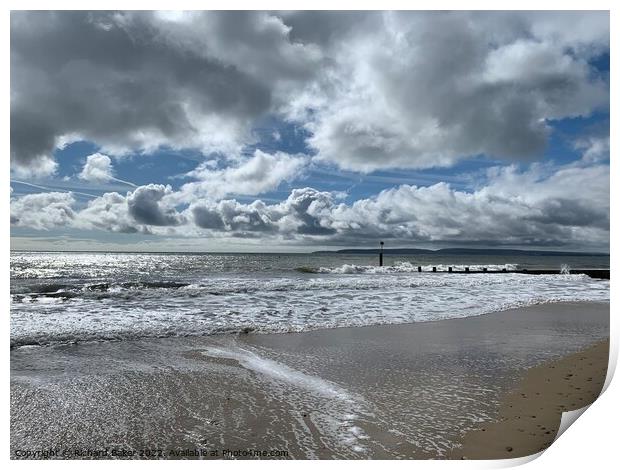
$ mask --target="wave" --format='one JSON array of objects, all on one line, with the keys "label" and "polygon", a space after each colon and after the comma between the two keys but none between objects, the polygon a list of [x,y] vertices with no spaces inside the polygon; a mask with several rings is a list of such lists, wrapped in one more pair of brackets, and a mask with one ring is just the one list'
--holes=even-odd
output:
[{"label": "wave", "polygon": [[226,326],[215,323],[195,323],[186,319],[182,322],[166,320],[152,325],[150,320],[138,325],[131,323],[124,324],[118,317],[115,325],[97,323],[90,325],[86,322],[80,328],[74,329],[69,324],[57,331],[50,329],[43,331],[11,332],[10,348],[55,346],[84,343],[145,340],[154,339],[198,337],[222,335],[267,334],[298,333],[327,329],[391,325],[436,321],[477,316],[547,303],[605,301],[604,299],[593,299],[586,296],[566,298],[559,297],[551,298],[536,298],[491,304],[471,310],[433,312],[433,316],[368,317],[348,315],[337,318],[326,318],[322,320],[305,320],[301,323],[289,323],[285,321],[276,321],[269,323],[259,323],[244,319],[239,319]]},{"label": "wave", "polygon": [[[142,298],[187,298],[247,294],[308,292],[361,291],[381,289],[387,290],[398,288],[402,289],[455,287],[456,288],[473,288],[484,285],[494,285],[511,284],[515,282],[526,283],[549,282],[558,275],[540,275],[535,278],[517,273],[502,275],[451,276],[411,275],[406,266],[380,268],[371,266],[357,266],[345,265],[339,268],[320,268],[330,269],[329,274],[345,274],[341,276],[262,278],[211,278],[193,282],[163,281],[135,282],[100,282],[81,285],[51,284],[24,285],[13,290],[11,297],[13,302],[50,302],[54,299],[61,301],[80,299],[101,300],[115,298],[126,300]],[[347,274],[372,274],[379,268],[378,274],[390,272],[391,276],[351,276]],[[589,279],[584,273],[570,276],[575,281]]]},{"label": "wave", "polygon": [[338,267],[308,267],[304,266],[297,268],[297,271],[305,273],[328,274],[378,274],[401,273],[411,273],[418,272],[420,267],[423,272],[432,272],[434,267],[437,271],[446,272],[451,268],[455,271],[464,271],[468,268],[473,271],[482,271],[486,269],[489,271],[500,271],[505,270],[510,271],[514,271],[518,269],[518,264],[483,264],[461,265],[446,265],[442,264],[428,265],[414,265],[409,262],[399,262],[392,266],[381,266],[345,264]]},{"label": "wave", "polygon": [[249,277],[211,277],[192,281],[157,279],[116,283],[98,281],[75,285],[49,282],[42,284],[31,283],[13,286],[10,323],[12,347],[90,341],[108,341],[177,336],[199,336],[232,333],[276,333],[305,331],[316,329],[422,322],[479,315],[535,303],[573,301],[609,302],[609,281],[592,279],[585,275],[542,275],[532,276],[516,273],[501,275],[455,275],[409,274],[407,265],[399,265],[401,271],[383,275],[349,275],[341,274]]},{"label": "wave", "polygon": [[87,284],[46,283],[27,285],[23,285],[13,290],[12,294],[13,298],[18,300],[27,297],[34,299],[41,297],[54,298],[74,298],[86,293],[95,292],[117,292],[121,290],[169,289],[177,289],[189,286],[189,282],[165,281],[130,281],[117,283],[111,282],[99,282]]}]

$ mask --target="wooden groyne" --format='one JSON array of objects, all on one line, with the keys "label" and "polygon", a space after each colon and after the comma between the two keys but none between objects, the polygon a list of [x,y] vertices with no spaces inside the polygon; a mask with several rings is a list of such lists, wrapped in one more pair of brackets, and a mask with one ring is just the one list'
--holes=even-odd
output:
[{"label": "wooden groyne", "polygon": [[[489,270],[485,268],[481,270],[472,270],[466,267],[462,270],[456,270],[451,267],[446,270],[439,271],[436,267],[432,267],[432,273],[439,273],[462,274],[501,274],[512,273],[536,275],[553,274],[565,274],[569,275],[576,274],[585,274],[592,278],[601,279],[610,279],[610,269],[572,269],[568,272],[560,270],[538,269],[531,269],[509,270],[505,269],[499,270]],[[421,266],[418,267],[418,273],[423,271]]]},{"label": "wooden groyne", "polygon": [[[434,273],[469,274],[499,274],[512,273],[537,275],[552,274],[584,274],[596,279],[610,279],[610,269],[554,269],[531,269],[509,270],[505,268],[500,270],[488,270],[488,268],[483,268],[480,270],[471,270],[468,266],[463,269],[455,270],[454,266],[450,266],[445,270],[438,270],[436,266],[432,266],[430,270]],[[380,240],[379,259],[379,266],[384,266],[384,242]],[[418,266],[418,272],[423,272],[422,266]],[[426,250],[417,250],[421,252]]]}]

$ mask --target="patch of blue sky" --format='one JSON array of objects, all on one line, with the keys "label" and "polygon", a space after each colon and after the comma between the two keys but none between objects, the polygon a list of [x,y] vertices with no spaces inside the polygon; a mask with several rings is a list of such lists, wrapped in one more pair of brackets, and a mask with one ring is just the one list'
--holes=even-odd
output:
[{"label": "patch of blue sky", "polygon": [[[174,188],[179,186],[184,182],[174,176],[185,174],[193,169],[205,158],[199,151],[190,149],[178,150],[164,147],[146,155],[137,153],[128,155],[113,159],[114,174],[119,178],[133,183],[138,186],[153,183],[170,184]],[[55,157],[58,164],[56,179],[71,178],[71,186],[78,187],[78,176],[86,161],[87,156],[100,151],[99,147],[94,143],[86,141],[78,141],[70,144],[61,149],[56,150]],[[130,186],[115,183],[95,189],[101,191],[108,191],[120,187],[126,190]],[[88,187],[96,187],[92,183],[88,183]]]},{"label": "patch of blue sky", "polygon": [[279,151],[291,154],[315,155],[315,151],[307,145],[307,139],[312,135],[301,123],[283,120],[275,116],[264,117],[253,129],[252,134],[256,137],[256,142],[246,147],[244,153],[253,155],[255,148],[267,153],[273,153]]},{"label": "patch of blue sky", "polygon": [[566,164],[580,159],[583,155],[583,149],[577,148],[576,144],[579,140],[594,136],[600,136],[609,135],[609,112],[595,112],[589,116],[569,118],[549,121],[548,124],[553,128],[543,160],[551,161],[557,164]]},{"label": "patch of blue sky", "polygon": [[609,49],[596,56],[590,59],[589,64],[594,70],[603,76],[609,73],[610,69],[610,56]]}]

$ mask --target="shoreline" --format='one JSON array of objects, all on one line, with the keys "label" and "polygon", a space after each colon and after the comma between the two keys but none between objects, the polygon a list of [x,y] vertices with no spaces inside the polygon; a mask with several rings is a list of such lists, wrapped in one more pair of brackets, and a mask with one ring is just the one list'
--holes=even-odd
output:
[{"label": "shoreline", "polygon": [[[609,303],[560,303],[539,305],[464,318],[406,324],[340,328],[285,334],[250,334],[201,337],[165,338],[11,349],[11,458],[17,458],[15,450],[57,448],[81,451],[69,458],[88,458],[88,449],[96,450],[106,446],[125,449],[164,448],[173,452],[166,458],[179,458],[178,449],[225,449],[286,450],[288,459],[438,459],[453,458],[465,432],[497,418],[504,396],[514,390],[524,370],[566,357],[609,337]],[[188,455],[184,458],[224,458],[220,455]],[[150,458],[127,454],[121,458]]]},{"label": "shoreline", "polygon": [[500,459],[524,457],[546,450],[556,438],[563,412],[579,409],[592,404],[601,393],[607,375],[609,352],[609,338],[582,350],[524,371],[521,380],[513,389],[502,397],[498,419],[481,424],[479,428],[468,432],[462,437],[461,446],[449,454],[448,459]]},{"label": "shoreline", "polygon": [[13,344],[13,339],[9,338],[9,351],[34,348],[53,348],[67,346],[85,346],[104,343],[120,343],[142,341],[175,340],[188,339],[192,340],[225,337],[275,335],[301,335],[319,332],[328,332],[334,330],[389,328],[450,321],[461,321],[470,318],[479,318],[488,315],[495,315],[525,309],[543,307],[549,305],[565,305],[569,306],[580,305],[589,305],[610,306],[610,301],[588,301],[560,300],[528,304],[516,307],[512,307],[461,317],[432,319],[399,323],[382,323],[366,325],[357,325],[309,328],[301,331],[258,331],[248,326],[239,330],[219,333],[211,333],[191,335],[149,336],[139,336],[127,338],[111,338],[78,340],[56,341],[45,343],[32,342],[27,343]]}]

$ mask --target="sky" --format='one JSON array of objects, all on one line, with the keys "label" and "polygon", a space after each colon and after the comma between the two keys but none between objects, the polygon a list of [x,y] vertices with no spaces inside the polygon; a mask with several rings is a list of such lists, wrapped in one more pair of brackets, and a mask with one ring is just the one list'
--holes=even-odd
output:
[{"label": "sky", "polygon": [[258,12],[11,12],[11,248],[33,250],[209,251],[300,252],[326,249],[375,247],[381,239],[390,247],[458,247],[609,251],[609,14],[605,12],[466,12],[330,12],[326,11]]}]

